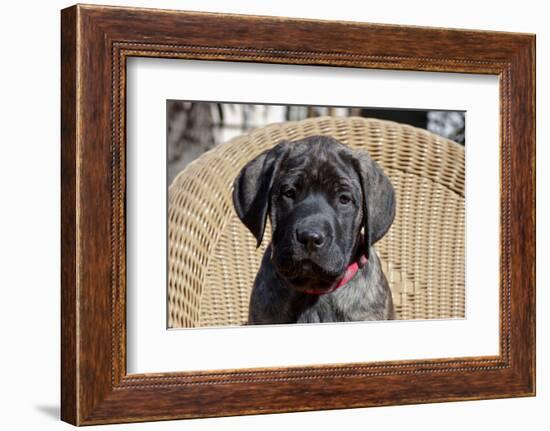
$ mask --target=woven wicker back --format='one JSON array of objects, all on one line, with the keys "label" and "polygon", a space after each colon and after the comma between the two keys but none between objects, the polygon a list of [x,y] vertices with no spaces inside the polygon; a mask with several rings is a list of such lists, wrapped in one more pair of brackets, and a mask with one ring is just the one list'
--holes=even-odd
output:
[{"label": "woven wicker back", "polygon": [[352,117],[348,118],[321,117],[302,121],[269,125],[234,139],[202,155],[177,176],[169,190],[169,284],[168,295],[169,327],[190,327],[240,325],[247,320],[249,295],[263,253],[270,238],[268,225],[261,248],[257,249],[255,240],[235,214],[231,199],[232,183],[243,166],[260,153],[284,139],[295,140],[313,135],[330,135],[352,148],[368,150],[373,158],[378,161],[394,185],[397,199],[396,219],[388,233],[376,246],[391,287],[399,319],[419,319],[464,317],[464,147],[420,129],[392,122]]}]

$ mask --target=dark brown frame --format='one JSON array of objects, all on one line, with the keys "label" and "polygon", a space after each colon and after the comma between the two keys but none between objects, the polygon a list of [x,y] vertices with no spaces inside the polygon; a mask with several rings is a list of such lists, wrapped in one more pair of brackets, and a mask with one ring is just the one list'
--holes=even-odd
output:
[{"label": "dark brown frame", "polygon": [[[535,395],[535,35],[340,22],[78,5],[62,11],[61,41],[62,51],[62,150],[62,233],[61,418],[77,425],[200,417],[344,408]],[[125,327],[125,66],[128,56],[339,66],[366,68],[494,74],[500,77],[501,165],[500,355],[493,357],[467,357],[430,360],[276,368],[130,375],[126,374]]]}]

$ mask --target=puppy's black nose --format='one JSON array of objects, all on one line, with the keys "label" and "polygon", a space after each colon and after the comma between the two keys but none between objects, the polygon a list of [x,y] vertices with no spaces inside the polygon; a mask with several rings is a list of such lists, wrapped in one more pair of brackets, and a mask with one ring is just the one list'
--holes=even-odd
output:
[{"label": "puppy's black nose", "polygon": [[322,247],[325,242],[326,237],[324,233],[318,230],[311,229],[305,228],[307,229],[298,229],[296,232],[296,236],[299,242],[305,246],[309,251],[314,251]]}]

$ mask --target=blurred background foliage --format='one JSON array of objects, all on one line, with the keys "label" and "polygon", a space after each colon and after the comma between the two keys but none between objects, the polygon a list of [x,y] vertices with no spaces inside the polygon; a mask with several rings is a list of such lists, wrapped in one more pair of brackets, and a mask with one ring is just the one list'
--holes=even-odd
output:
[{"label": "blurred background foliage", "polygon": [[278,122],[296,121],[319,116],[357,116],[390,120],[425,129],[464,145],[465,141],[465,113],[461,111],[438,111],[416,110],[360,108],[282,105],[192,102],[169,100],[167,104],[167,148],[168,184],[192,161],[206,151],[237,136],[259,127]]}]

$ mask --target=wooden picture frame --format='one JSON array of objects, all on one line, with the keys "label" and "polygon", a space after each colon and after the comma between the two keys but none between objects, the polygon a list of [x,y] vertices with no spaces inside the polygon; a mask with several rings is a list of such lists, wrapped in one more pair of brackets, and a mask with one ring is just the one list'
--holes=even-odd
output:
[{"label": "wooden picture frame", "polygon": [[[535,35],[522,34],[234,15],[78,5],[62,11],[61,39],[62,59],[61,70],[62,144],[61,148],[62,234],[61,416],[64,421],[79,425],[360,407],[525,396],[535,395]],[[500,218],[500,354],[496,356],[275,368],[145,374],[126,374],[125,189],[125,64],[131,56],[335,66],[399,70],[455,72],[498,75],[500,84],[500,171],[501,177]]]}]

